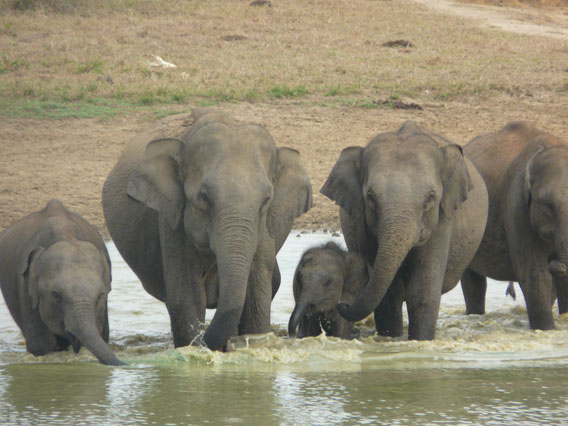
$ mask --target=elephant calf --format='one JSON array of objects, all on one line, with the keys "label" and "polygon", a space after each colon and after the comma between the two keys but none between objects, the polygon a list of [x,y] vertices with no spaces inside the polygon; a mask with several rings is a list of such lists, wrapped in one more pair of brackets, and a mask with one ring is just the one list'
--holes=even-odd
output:
[{"label": "elephant calf", "polygon": [[337,304],[341,301],[352,303],[364,287],[368,279],[368,274],[365,259],[356,253],[349,253],[343,250],[332,241],[321,247],[314,247],[307,250],[303,255],[296,269],[293,284],[293,291],[296,305],[289,321],[288,332],[291,337],[295,336],[299,326],[298,337],[317,336],[323,331],[328,335],[348,339],[352,337],[353,322],[344,319],[337,310]]},{"label": "elephant calf", "polygon": [[105,365],[123,365],[108,346],[109,332],[107,297],[111,289],[111,268],[109,256],[103,241],[95,228],[82,218],[66,209],[61,202],[52,199],[43,210],[28,215],[7,228],[0,236],[0,283],[6,303],[12,316],[24,335],[27,350],[37,356],[56,351],[65,350],[71,345],[77,353],[83,344]]},{"label": "elephant calf", "polygon": [[565,274],[568,261],[568,143],[525,122],[513,122],[496,132],[477,136],[464,147],[464,151],[475,164],[485,180],[489,195],[489,213],[486,230],[478,250],[462,279],[462,285],[468,314],[484,314],[485,308],[486,276],[498,280],[518,282],[524,295],[531,329],[554,329],[554,323],[551,306],[556,290],[560,314],[568,311],[568,279]]}]

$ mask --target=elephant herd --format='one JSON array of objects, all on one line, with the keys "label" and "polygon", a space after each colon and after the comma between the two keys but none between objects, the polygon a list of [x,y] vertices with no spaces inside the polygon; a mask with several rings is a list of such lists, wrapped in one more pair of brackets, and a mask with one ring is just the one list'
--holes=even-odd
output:
[{"label": "elephant herd", "polygon": [[[347,251],[332,243],[305,251],[294,274],[293,289],[296,305],[289,321],[289,335],[303,337],[322,333],[351,339],[354,323],[373,313],[378,334],[401,337],[403,302],[408,308],[408,339],[434,339],[441,296],[461,281],[468,315],[485,313],[486,278],[518,282],[524,295],[531,329],[554,329],[552,306],[557,298],[560,313],[568,312],[568,143],[523,122],[515,122],[494,133],[478,136],[462,148],[410,121],[396,131],[378,134],[364,147],[347,147],[341,152],[320,192],[337,204]],[[298,216],[309,210],[313,203],[310,179],[296,150],[277,146],[268,131],[259,125],[239,122],[220,112],[198,110],[169,132],[147,131],[130,141],[106,180],[101,194],[104,216],[114,244],[149,294],[166,303],[175,347],[200,344],[214,350],[228,350],[231,335],[270,332],[270,307],[281,280],[276,256]],[[123,365],[110,349],[107,299],[111,286],[111,263],[103,241],[94,227],[54,199],[42,210],[22,218],[0,234],[0,284],[8,309],[25,337],[27,350],[35,355],[85,346],[104,364]],[[216,308],[213,319],[204,331],[205,308]]]}]

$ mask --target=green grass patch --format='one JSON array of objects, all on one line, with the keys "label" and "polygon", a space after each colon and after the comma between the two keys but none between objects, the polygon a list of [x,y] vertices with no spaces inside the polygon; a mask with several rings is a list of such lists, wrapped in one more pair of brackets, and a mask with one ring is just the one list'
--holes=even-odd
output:
[{"label": "green grass patch", "polygon": [[0,74],[6,73],[10,72],[15,71],[21,68],[29,68],[29,63],[26,61],[20,58],[13,59],[9,58],[5,53],[0,56]]},{"label": "green grass patch", "polygon": [[66,102],[31,100],[12,100],[0,99],[0,116],[14,118],[60,119],[71,118],[109,118],[116,115],[132,111],[134,107],[127,103],[113,103],[102,99],[100,100],[91,99],[86,102]]},{"label": "green grass patch", "polygon": [[76,74],[82,74],[94,72],[95,73],[103,73],[103,66],[104,64],[101,58],[97,58],[92,60],[88,60],[78,65],[76,69]]},{"label": "green grass patch", "polygon": [[293,87],[285,86],[278,86],[268,89],[267,93],[272,97],[278,99],[289,98],[304,97],[310,94],[310,91],[303,85]]}]

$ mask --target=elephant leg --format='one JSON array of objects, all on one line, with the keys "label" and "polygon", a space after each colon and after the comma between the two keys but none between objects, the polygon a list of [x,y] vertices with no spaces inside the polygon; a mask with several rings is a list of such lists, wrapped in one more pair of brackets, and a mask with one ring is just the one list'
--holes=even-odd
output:
[{"label": "elephant leg", "polygon": [[298,329],[298,338],[301,338],[313,336],[317,336],[321,334],[322,330],[319,319],[313,316],[311,317],[303,317],[300,322]]},{"label": "elephant leg", "polygon": [[280,286],[281,282],[281,276],[278,263],[276,259],[275,261],[274,270],[273,269],[272,280],[272,300],[273,300]]},{"label": "elephant leg", "polygon": [[27,351],[37,356],[43,355],[57,350],[57,342],[56,337],[49,329],[41,319],[38,309],[32,309],[31,304],[27,303],[21,303],[20,307],[22,315],[21,326],[22,334],[24,335]]},{"label": "elephant leg", "polygon": [[408,340],[435,340],[437,318],[438,318],[444,275],[440,276],[439,267],[434,270],[422,270],[420,268],[411,275],[406,291],[406,301],[408,313]]},{"label": "elephant leg", "polygon": [[413,253],[409,255],[408,269],[409,273],[408,283],[406,287],[406,301],[408,313],[408,340],[434,340],[436,332],[436,325],[439,312],[441,297],[448,265],[448,258],[451,227],[448,222],[440,222],[437,231],[425,245],[416,248]]},{"label": "elephant leg", "polygon": [[487,283],[486,277],[481,275],[470,269],[466,269],[463,274],[461,279],[462,293],[463,291],[466,307],[466,315],[475,314],[481,315],[485,313],[485,303]]},{"label": "elephant leg", "polygon": [[556,296],[558,301],[558,305],[559,313],[562,314],[568,312],[568,278],[564,277],[554,278],[554,287],[556,291]]},{"label": "elephant leg", "polygon": [[23,333],[26,341],[26,350],[36,356],[40,356],[57,350],[57,340],[54,334],[52,333],[44,326],[41,331],[39,330],[28,330]]},{"label": "elephant leg", "polygon": [[530,271],[533,273],[527,273],[525,277],[518,282],[524,295],[529,321],[530,329],[551,330],[555,328],[551,304],[551,296],[553,283],[551,275],[546,271]]},{"label": "elephant leg", "polygon": [[381,302],[374,310],[374,316],[377,333],[382,336],[399,337],[403,335],[403,322],[402,307],[404,300],[404,290],[402,282],[397,276]]},{"label": "elephant leg", "polygon": [[335,332],[333,335],[341,338],[349,340],[353,338],[353,323],[348,321],[344,319],[338,315],[335,320]]},{"label": "elephant leg", "polygon": [[66,351],[70,345],[70,342],[68,338],[61,336],[57,335],[55,336],[56,340],[56,351]]},{"label": "elephant leg", "polygon": [[261,240],[257,252],[254,257],[247,287],[245,303],[238,328],[239,335],[246,334],[266,333],[270,331],[270,311],[272,296],[272,292],[273,276],[275,268],[275,251],[274,240],[266,234]]},{"label": "elephant leg", "polygon": [[192,344],[198,344],[197,338],[205,318],[205,309],[206,299],[204,286],[195,279],[192,265],[188,259],[195,259],[199,254],[186,247],[183,228],[183,224],[176,230],[172,230],[169,225],[164,219],[160,218],[160,240],[166,295],[165,302],[170,318],[175,348]]}]

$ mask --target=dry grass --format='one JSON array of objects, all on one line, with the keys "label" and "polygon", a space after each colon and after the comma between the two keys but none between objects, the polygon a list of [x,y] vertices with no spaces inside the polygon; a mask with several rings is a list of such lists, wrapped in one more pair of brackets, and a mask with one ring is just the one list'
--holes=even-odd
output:
[{"label": "dry grass", "polygon": [[[282,0],[273,3],[273,7],[249,7],[249,0],[179,1],[93,1],[90,6],[59,13],[43,10],[21,12],[9,10],[6,0],[0,5],[5,10],[0,22],[0,95],[5,105],[0,110],[8,114],[21,99],[48,102],[75,102],[97,104],[112,102],[134,105],[213,103],[221,101],[253,101],[274,98],[296,98],[312,104],[375,107],[371,100],[406,97],[422,102],[445,100],[486,98],[497,92],[518,96],[549,97],[565,90],[568,43],[556,40],[522,36],[474,28],[461,19],[439,16],[406,1],[340,0],[331,3],[327,0],[304,1]],[[415,48],[389,48],[381,46],[384,42],[397,39],[411,40]],[[149,65],[156,54],[178,67],[160,70]]]}]

